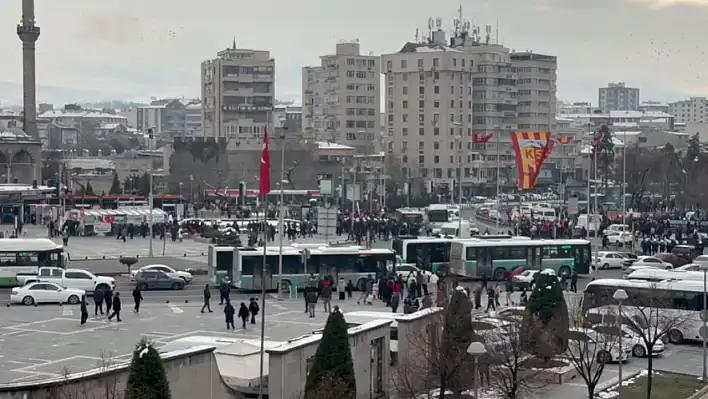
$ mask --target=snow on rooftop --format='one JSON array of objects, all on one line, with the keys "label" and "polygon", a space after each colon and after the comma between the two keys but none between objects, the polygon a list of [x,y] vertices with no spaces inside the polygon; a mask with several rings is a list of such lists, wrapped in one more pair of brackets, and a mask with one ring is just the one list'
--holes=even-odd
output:
[{"label": "snow on rooftop", "polygon": [[88,118],[111,119],[119,119],[127,121],[127,117],[105,113],[104,112],[89,110],[70,111],[60,110],[52,110],[42,113],[37,117],[46,119],[63,118]]},{"label": "snow on rooftop", "polygon": [[323,149],[344,150],[351,150],[355,149],[353,147],[341,144],[328,142],[324,141],[319,141],[315,143],[317,144],[319,149]]}]

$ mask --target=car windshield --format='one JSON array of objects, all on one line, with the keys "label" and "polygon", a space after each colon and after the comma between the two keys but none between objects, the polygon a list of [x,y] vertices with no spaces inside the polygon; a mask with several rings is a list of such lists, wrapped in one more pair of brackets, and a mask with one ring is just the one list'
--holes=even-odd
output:
[{"label": "car windshield", "polygon": [[697,257],[696,257],[694,261],[699,262],[708,262],[708,256],[706,255],[701,255]]}]

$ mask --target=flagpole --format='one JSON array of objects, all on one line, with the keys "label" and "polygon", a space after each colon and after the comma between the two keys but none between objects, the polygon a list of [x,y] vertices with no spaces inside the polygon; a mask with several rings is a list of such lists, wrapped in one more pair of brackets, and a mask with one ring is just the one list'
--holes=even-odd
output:
[{"label": "flagpole", "polygon": [[270,191],[270,158],[269,153],[267,127],[264,128],[263,147],[260,162],[259,190],[258,194],[262,201],[263,217],[262,231],[263,233],[263,260],[261,274],[261,318],[260,341],[260,360],[259,399],[265,399],[265,392],[264,359],[265,351],[265,328],[266,300],[267,248],[268,235],[267,214],[268,205],[267,196]]},{"label": "flagpole", "polygon": [[265,318],[266,308],[265,304],[266,298],[266,278],[267,258],[266,254],[267,248],[267,206],[266,194],[262,198],[263,220],[263,224],[262,226],[264,243],[263,244],[263,258],[261,276],[261,283],[262,287],[261,294],[261,306],[260,351],[260,366],[259,399],[264,399],[265,395],[264,388],[265,384],[264,369],[264,359],[265,349],[264,345],[265,337]]}]

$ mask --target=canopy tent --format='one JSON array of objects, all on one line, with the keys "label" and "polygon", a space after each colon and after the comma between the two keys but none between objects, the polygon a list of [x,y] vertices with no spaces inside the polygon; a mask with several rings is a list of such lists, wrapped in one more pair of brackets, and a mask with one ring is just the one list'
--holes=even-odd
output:
[{"label": "canopy tent", "polygon": [[[85,224],[92,224],[95,219],[100,222],[113,224],[117,221],[133,224],[148,223],[150,218],[150,209],[146,207],[140,208],[132,207],[130,208],[106,209],[85,209],[73,210],[73,212],[78,212]],[[153,223],[160,223],[166,221],[167,213],[160,209],[152,209],[152,219]]]}]

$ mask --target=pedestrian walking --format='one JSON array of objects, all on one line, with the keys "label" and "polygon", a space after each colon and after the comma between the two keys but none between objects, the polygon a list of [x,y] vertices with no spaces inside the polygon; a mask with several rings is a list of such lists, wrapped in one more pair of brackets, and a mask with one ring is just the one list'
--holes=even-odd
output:
[{"label": "pedestrian walking", "polygon": [[134,313],[139,313],[141,301],[143,300],[140,287],[138,284],[133,291],[132,295],[134,300]]},{"label": "pedestrian walking", "polygon": [[320,291],[320,297],[323,301],[324,311],[327,313],[331,312],[331,306],[332,288],[330,280],[324,278]]},{"label": "pedestrian walking", "polygon": [[230,297],[231,283],[227,276],[222,281],[220,285],[220,305],[224,305],[224,302],[228,302],[230,301]]},{"label": "pedestrian walking", "polygon": [[340,277],[338,284],[337,290],[338,292],[339,300],[345,300],[346,294],[346,283],[343,277]]},{"label": "pedestrian walking", "polygon": [[[246,330],[246,326],[249,316],[249,309],[246,307],[245,303],[241,302],[240,307],[238,314],[242,321],[242,328]],[[233,325],[233,320],[232,322],[232,327]]]},{"label": "pedestrian walking", "polygon": [[349,280],[346,287],[347,297],[348,299],[352,299],[353,297],[354,284],[353,284],[352,280]]},{"label": "pedestrian walking", "polygon": [[496,295],[494,287],[490,286],[487,289],[487,293],[488,297],[487,306],[485,312],[489,312],[491,310],[490,309],[495,311],[496,309],[496,299],[495,297]]},{"label": "pedestrian walking", "polygon": [[206,309],[211,313],[212,311],[210,307],[210,302],[211,294],[209,285],[208,282],[205,286],[203,293],[203,298],[204,302],[202,307],[201,309],[201,313],[204,313],[205,308]]},{"label": "pedestrian walking", "polygon": [[578,275],[577,271],[574,269],[571,274],[571,281],[570,288],[571,292],[576,293],[577,293],[577,289]]},{"label": "pedestrian walking", "polygon": [[317,291],[315,287],[308,287],[306,294],[306,301],[308,308],[309,317],[314,319],[315,315],[316,305],[318,297],[318,295]]},{"label": "pedestrian walking", "polygon": [[98,317],[99,311],[102,316],[104,314],[103,309],[104,294],[104,290],[102,289],[96,289],[94,292],[93,298],[95,305],[95,317]]},{"label": "pedestrian walking", "polygon": [[362,303],[367,304],[368,299],[371,294],[372,294],[373,286],[373,280],[370,275],[369,275],[366,281],[364,289],[357,303],[358,304]]},{"label": "pedestrian walking", "polygon": [[231,300],[226,300],[224,308],[225,319],[226,325],[227,330],[232,329],[236,330],[235,329],[234,322],[235,310],[233,306],[230,301]]},{"label": "pedestrian walking", "polygon": [[251,316],[251,324],[256,324],[256,317],[259,311],[259,305],[256,299],[252,297],[251,299],[250,297],[250,302],[248,308],[249,311]]},{"label": "pedestrian walking", "polygon": [[112,302],[112,307],[113,311],[109,317],[107,318],[110,322],[114,316],[118,322],[122,322],[121,318],[120,317],[120,313],[122,306],[120,297],[120,293],[116,292],[114,295]]},{"label": "pedestrian walking", "polygon": [[108,315],[111,313],[111,309],[113,304],[113,291],[109,288],[105,289],[104,290],[104,300],[106,307],[106,314]]},{"label": "pedestrian walking", "polygon": [[81,315],[80,324],[82,325],[86,324],[89,315],[85,295],[82,295],[81,300],[80,311]]}]

